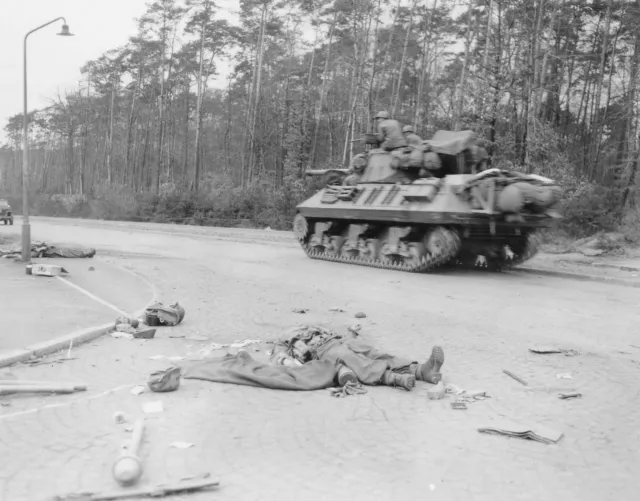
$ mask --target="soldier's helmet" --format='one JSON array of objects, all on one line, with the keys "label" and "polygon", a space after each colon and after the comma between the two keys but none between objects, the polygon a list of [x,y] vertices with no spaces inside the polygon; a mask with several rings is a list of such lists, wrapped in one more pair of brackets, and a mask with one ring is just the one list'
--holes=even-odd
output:
[{"label": "soldier's helmet", "polygon": [[388,112],[386,111],[380,111],[376,114],[375,118],[378,119],[388,119],[390,116]]},{"label": "soldier's helmet", "polygon": [[405,133],[413,133],[414,131],[414,130],[413,126],[409,125],[405,125],[402,130],[404,134]]}]

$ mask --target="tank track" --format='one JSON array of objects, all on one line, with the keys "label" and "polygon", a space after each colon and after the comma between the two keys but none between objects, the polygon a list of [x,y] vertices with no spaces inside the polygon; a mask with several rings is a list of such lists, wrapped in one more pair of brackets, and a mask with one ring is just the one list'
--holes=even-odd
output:
[{"label": "tank track", "polygon": [[528,234],[525,240],[523,248],[520,252],[515,252],[512,258],[505,256],[499,259],[491,258],[486,260],[484,265],[478,263],[477,258],[482,255],[477,253],[475,262],[466,261],[455,259],[449,264],[450,266],[465,269],[470,269],[492,271],[498,272],[505,271],[512,269],[534,257],[538,253],[541,242],[541,238],[535,231]]},{"label": "tank track", "polygon": [[532,232],[527,235],[523,251],[517,254],[511,259],[504,258],[500,263],[500,267],[505,270],[510,269],[523,263],[534,257],[538,253],[541,242],[540,235],[535,232]]},{"label": "tank track", "polygon": [[424,273],[435,269],[451,261],[459,251],[461,247],[461,240],[457,232],[451,230],[447,230],[447,245],[445,249],[441,249],[435,254],[429,253],[421,259],[419,263],[413,264],[409,264],[397,262],[385,263],[378,259],[373,260],[356,257],[345,257],[337,255],[314,251],[309,244],[297,237],[296,238],[309,258],[319,260],[371,267],[375,268],[414,273]]}]

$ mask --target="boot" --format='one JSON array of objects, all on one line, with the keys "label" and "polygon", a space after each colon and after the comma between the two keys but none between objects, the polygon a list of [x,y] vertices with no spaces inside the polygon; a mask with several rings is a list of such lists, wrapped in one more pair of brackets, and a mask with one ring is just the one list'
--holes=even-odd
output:
[{"label": "boot", "polygon": [[444,353],[442,347],[436,345],[433,347],[431,355],[425,364],[415,364],[410,367],[410,373],[415,375],[416,380],[423,381],[434,384],[439,383],[442,378],[440,370],[444,362]]},{"label": "boot", "polygon": [[415,377],[410,374],[400,374],[392,372],[393,371],[386,370],[383,375],[381,382],[382,385],[391,386],[397,386],[401,387],[409,392],[415,385]]}]

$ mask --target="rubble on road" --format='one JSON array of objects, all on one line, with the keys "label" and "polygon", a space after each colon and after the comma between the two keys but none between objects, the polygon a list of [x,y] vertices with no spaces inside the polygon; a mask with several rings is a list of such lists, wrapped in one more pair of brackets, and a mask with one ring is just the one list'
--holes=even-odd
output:
[{"label": "rubble on road", "polygon": [[509,376],[520,383],[525,386],[528,386],[528,383],[524,380],[518,376],[507,370],[503,370],[503,373]]},{"label": "rubble on road", "polygon": [[530,352],[538,354],[563,354],[566,356],[575,356],[580,354],[578,351],[571,349],[558,348],[542,346],[535,346],[528,348]]},{"label": "rubble on road", "polygon": [[552,429],[545,426],[539,425],[521,424],[506,420],[500,420],[497,425],[478,428],[479,432],[483,433],[501,435],[511,437],[523,438],[532,440],[547,444],[556,444],[564,435],[564,433]]},{"label": "rubble on road", "polygon": [[560,399],[581,398],[582,396],[582,394],[578,392],[570,392],[566,393],[560,393],[559,396]]}]

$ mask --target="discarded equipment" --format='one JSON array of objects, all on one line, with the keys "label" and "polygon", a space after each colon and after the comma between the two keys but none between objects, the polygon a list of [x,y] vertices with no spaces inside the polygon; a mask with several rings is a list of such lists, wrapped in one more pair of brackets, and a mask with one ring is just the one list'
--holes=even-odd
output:
[{"label": "discarded equipment", "polygon": [[114,479],[123,486],[127,486],[135,484],[141,477],[143,470],[142,463],[138,456],[138,452],[141,444],[144,430],[144,421],[140,419],[135,422],[131,438],[124,446],[121,452],[121,457],[113,464],[112,472]]}]

